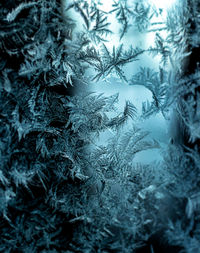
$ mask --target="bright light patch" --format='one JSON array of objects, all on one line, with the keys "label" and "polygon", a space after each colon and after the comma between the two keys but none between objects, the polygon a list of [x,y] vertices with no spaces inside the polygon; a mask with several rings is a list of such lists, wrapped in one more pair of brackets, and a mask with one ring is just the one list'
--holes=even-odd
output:
[{"label": "bright light patch", "polygon": [[156,8],[167,9],[171,7],[176,1],[177,0],[149,0],[150,3],[154,5],[155,5]]},{"label": "bright light patch", "polygon": [[112,6],[114,2],[112,1],[106,0],[102,0],[100,1],[99,2],[99,7],[102,11],[107,12],[111,11],[113,7]]},{"label": "bright light patch", "polygon": [[[156,9],[157,8],[165,9],[165,10],[171,7],[177,0],[149,0],[149,3],[155,5]],[[97,3],[100,3],[100,9],[101,9],[106,12],[109,12],[112,8],[112,4],[115,2],[111,0],[99,0],[101,1],[97,1]],[[132,0],[127,1],[130,3],[132,3]]]}]

